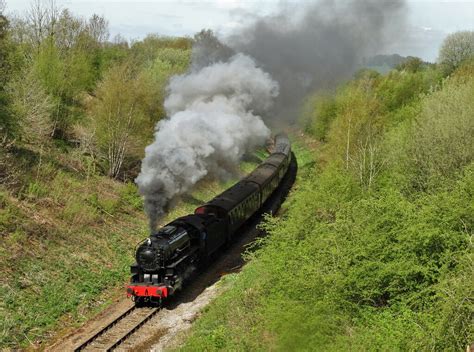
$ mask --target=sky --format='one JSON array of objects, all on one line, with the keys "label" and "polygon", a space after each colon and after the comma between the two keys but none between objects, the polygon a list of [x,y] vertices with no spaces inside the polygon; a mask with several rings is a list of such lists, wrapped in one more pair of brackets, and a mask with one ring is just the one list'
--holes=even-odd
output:
[{"label": "sky", "polygon": [[[258,1],[218,0],[200,1],[178,0],[173,1],[155,0],[142,1],[122,0],[56,0],[56,4],[61,8],[67,8],[77,15],[87,17],[95,13],[105,16],[109,21],[111,36],[119,34],[128,39],[140,39],[150,33],[173,36],[190,36],[204,28],[213,29],[218,35],[223,36],[244,25],[255,16],[263,16],[276,11],[279,1],[275,0]],[[417,56],[429,61],[435,61],[440,44],[447,34],[460,30],[474,30],[474,0],[437,0],[407,0],[409,9],[408,22],[408,39],[401,42],[394,38],[394,43],[387,54],[394,53]],[[32,0],[6,0],[7,6],[7,12],[20,15],[29,8]],[[293,0],[293,2],[304,2],[304,0]]]}]

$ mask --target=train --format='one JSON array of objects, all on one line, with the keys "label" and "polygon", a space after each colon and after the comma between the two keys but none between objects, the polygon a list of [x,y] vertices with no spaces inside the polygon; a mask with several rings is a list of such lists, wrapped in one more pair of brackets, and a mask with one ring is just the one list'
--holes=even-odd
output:
[{"label": "train", "polygon": [[196,208],[194,213],[174,220],[158,230],[137,245],[135,252],[135,262],[131,267],[131,278],[127,290],[127,296],[135,301],[135,305],[154,304],[161,304],[162,300],[171,296],[181,289],[186,280],[200,267],[208,265],[210,258],[230,243],[234,237],[238,235],[240,229],[254,214],[258,212],[278,187],[288,172],[292,156],[290,141],[285,134],[279,134],[274,137],[274,144],[271,154],[251,173],[231,187],[208,202]]}]

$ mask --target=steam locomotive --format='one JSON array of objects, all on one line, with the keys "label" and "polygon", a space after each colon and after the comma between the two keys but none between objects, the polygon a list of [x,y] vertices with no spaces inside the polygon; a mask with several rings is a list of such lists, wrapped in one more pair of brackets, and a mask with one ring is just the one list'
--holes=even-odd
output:
[{"label": "steam locomotive", "polygon": [[207,203],[197,208],[194,213],[177,219],[168,224],[146,239],[137,246],[135,258],[136,262],[131,267],[131,281],[127,288],[127,296],[133,298],[137,306],[146,303],[160,303],[162,299],[169,297],[182,288],[184,281],[200,266],[205,265],[210,257],[230,242],[244,223],[259,210],[279,185],[287,172],[291,161],[291,147],[287,135],[280,134],[275,137],[273,153],[251,173],[246,177]]}]

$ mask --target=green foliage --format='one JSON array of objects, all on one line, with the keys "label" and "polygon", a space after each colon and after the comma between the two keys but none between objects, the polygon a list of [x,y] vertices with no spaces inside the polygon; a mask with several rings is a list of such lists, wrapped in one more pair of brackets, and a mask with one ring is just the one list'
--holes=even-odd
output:
[{"label": "green foliage", "polygon": [[[406,65],[383,76],[372,70],[361,70],[355,75],[353,80],[347,83],[337,90],[334,96],[323,96],[316,94],[308,99],[302,114],[302,123],[308,132],[317,139],[326,143],[321,154],[320,160],[335,160],[340,163],[356,177],[361,185],[370,190],[374,185],[375,179],[382,176],[387,165],[391,162],[397,164],[401,155],[397,152],[402,150],[398,145],[392,148],[396,138],[400,141],[408,139],[401,136],[396,136],[392,129],[400,129],[399,125],[404,124],[406,120],[415,120],[421,110],[420,100],[424,95],[437,90],[440,86],[441,74],[436,68],[424,64],[420,66],[419,60],[412,59],[405,62]],[[410,167],[405,165],[404,170],[400,170],[400,175]],[[397,157],[393,160],[393,156],[398,153]]]},{"label": "green foliage", "polygon": [[336,112],[337,107],[336,103],[332,97],[328,95],[317,95],[311,96],[304,103],[301,119],[305,131],[310,133],[320,141],[325,141],[329,127],[332,121],[336,116]]},{"label": "green foliage", "polygon": [[[150,141],[156,122],[165,117],[163,104],[167,82],[171,75],[181,73],[187,69],[190,58],[190,51],[172,47],[163,47],[152,41],[155,46],[135,43],[136,58],[127,60],[110,68],[99,83],[94,93],[94,97],[88,102],[89,110],[89,118],[85,126],[89,136],[93,136],[96,152],[106,163],[105,168],[109,176],[126,178],[122,172],[131,171],[132,175],[135,171],[129,169],[137,166],[137,161],[141,158],[145,145]],[[149,60],[144,62],[137,62],[138,59]]]},{"label": "green foliage", "polygon": [[89,127],[94,135],[99,154],[108,162],[106,166],[108,175],[115,178],[120,174],[125,158],[135,152],[141,153],[147,140],[152,131],[155,120],[152,115],[155,102],[154,95],[156,88],[148,75],[137,73],[132,63],[127,62],[119,66],[109,70],[95,92],[95,96],[90,105],[90,118]]},{"label": "green foliage", "polygon": [[474,337],[470,321],[474,314],[472,302],[473,292],[469,277],[472,273],[472,245],[470,241],[474,227],[473,168],[468,168],[458,182],[432,195],[421,195],[417,199],[409,200],[396,190],[388,188],[368,195],[364,193],[338,167],[329,167],[321,173],[303,181],[293,195],[284,219],[268,221],[266,228],[269,234],[240,275],[227,284],[227,291],[213,303],[196,325],[190,339],[186,343],[184,350],[324,350],[335,351],[351,347],[358,350],[460,350]]},{"label": "green foliage", "polygon": [[121,203],[130,207],[134,210],[140,211],[144,208],[143,199],[139,194],[137,191],[137,188],[135,184],[130,182],[126,182],[128,183],[125,183],[120,191],[120,199]]},{"label": "green foliage", "polygon": [[19,125],[18,130],[22,139],[27,142],[41,145],[47,142],[53,131],[53,115],[55,108],[54,102],[32,70],[28,71],[22,71],[22,76],[13,78],[7,86],[8,97],[10,101],[10,112],[16,119]]},{"label": "green foliage", "polygon": [[16,136],[18,132],[19,126],[18,122],[17,122],[9,109],[10,101],[9,103],[8,94],[5,89],[5,88],[11,78],[11,74],[14,68],[13,55],[14,48],[9,33],[9,21],[3,14],[3,9],[0,8],[0,144],[4,138],[12,138]]},{"label": "green foliage", "polygon": [[419,117],[415,122],[411,134],[411,141],[407,151],[412,157],[412,161],[416,174],[416,184],[426,185],[430,183],[443,182],[444,178],[451,177],[465,166],[474,161],[474,107],[472,103],[472,98],[474,94],[474,78],[468,82],[460,85],[447,83],[442,91],[436,93],[424,100],[422,111]]},{"label": "green foliage", "polygon": [[[474,339],[474,292],[472,278],[474,274],[472,236],[474,232],[474,212],[473,85],[473,64],[463,63],[445,82],[440,82],[441,71],[413,60],[384,76],[362,71],[330,97],[331,119],[321,119],[321,96],[310,97],[303,113],[302,123],[313,136],[327,142],[318,147],[318,168],[303,169],[281,219],[268,218],[264,227],[269,235],[261,240],[246,257],[251,260],[240,274],[224,281],[226,291],[212,304],[198,321],[182,350],[240,350],[257,351],[270,350],[337,351],[349,349],[359,351],[447,351],[464,350]],[[298,144],[294,143],[297,156],[306,159]]]},{"label": "green foliage", "polygon": [[189,65],[191,52],[190,50],[183,50],[174,48],[163,48],[155,52],[154,58],[149,63],[143,74],[148,76],[151,81],[154,85],[155,93],[153,97],[154,100],[153,121],[157,121],[166,117],[166,113],[163,105],[166,93],[165,88],[167,86],[168,80],[172,75],[184,73],[187,69]]},{"label": "green foliage", "polygon": [[449,75],[465,61],[472,58],[474,54],[474,31],[459,31],[447,36],[443,42],[439,54],[439,61],[444,74]]},{"label": "green foliage", "polygon": [[190,58],[191,50],[185,50],[174,48],[163,48],[156,53],[156,57],[153,61],[156,63],[164,65],[167,64],[169,65],[168,72],[177,73],[183,73],[188,67],[190,62]]},{"label": "green foliage", "polygon": [[86,51],[79,49],[72,49],[68,50],[67,55],[62,55],[58,47],[53,40],[45,40],[40,46],[38,55],[34,58],[33,65],[34,71],[36,75],[46,91],[49,95],[54,107],[53,121],[56,129],[64,135],[70,134],[70,129],[74,122],[81,118],[80,105],[81,94],[86,91],[91,90],[95,84],[96,74],[91,57]]},{"label": "green foliage", "polygon": [[132,44],[132,51],[137,60],[143,62],[151,62],[157,59],[165,51],[169,50],[168,55],[171,53],[178,53],[188,52],[189,54],[192,45],[191,40],[187,38],[182,38],[162,37],[152,34],[147,36],[141,41],[136,42]]},{"label": "green foliage", "polygon": [[413,73],[417,72],[421,69],[423,65],[423,61],[420,58],[416,57],[410,57],[405,61],[396,66],[397,71],[407,71]]},{"label": "green foliage", "polygon": [[60,10],[53,4],[47,7],[39,1],[32,6],[27,18],[14,18],[12,26],[2,13],[0,23],[0,143],[14,140],[16,145],[39,149],[40,156],[48,144],[78,147],[76,155],[82,153],[88,156],[82,158],[83,167],[91,171],[102,170],[110,176],[130,179],[135,176],[145,146],[150,142],[155,123],[166,116],[163,106],[165,90],[169,77],[186,71],[190,61],[192,40],[188,38],[161,37],[152,35],[131,44],[119,36],[108,42],[108,23],[102,16],[94,15],[88,20],[75,16],[67,9]]},{"label": "green foliage", "polygon": [[[350,83],[338,92],[336,99],[337,108],[337,115],[330,127],[328,133],[328,137],[327,152],[335,158],[344,163],[347,169],[352,169],[357,175],[362,168],[367,158],[367,153],[371,153],[374,158],[378,152],[378,139],[384,128],[386,116],[386,108],[374,93],[377,82],[377,80],[370,76],[363,76],[363,77]],[[374,159],[372,163],[375,167],[377,163]]]},{"label": "green foliage", "polygon": [[393,111],[406,105],[419,98],[419,95],[435,87],[437,83],[437,77],[430,74],[432,70],[426,70],[428,71],[410,73],[406,71],[392,71],[386,76],[382,78],[380,84],[377,88],[376,93],[384,106],[390,111]]}]

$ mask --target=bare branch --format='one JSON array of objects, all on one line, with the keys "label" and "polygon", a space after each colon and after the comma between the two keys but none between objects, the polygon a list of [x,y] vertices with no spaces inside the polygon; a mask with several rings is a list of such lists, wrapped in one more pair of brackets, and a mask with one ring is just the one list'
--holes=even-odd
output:
[{"label": "bare branch", "polygon": [[33,42],[38,47],[44,39],[49,36],[54,36],[55,29],[60,13],[60,9],[56,5],[55,0],[44,1],[42,0],[34,0],[31,4],[29,9],[26,14],[27,20],[32,30]]}]

